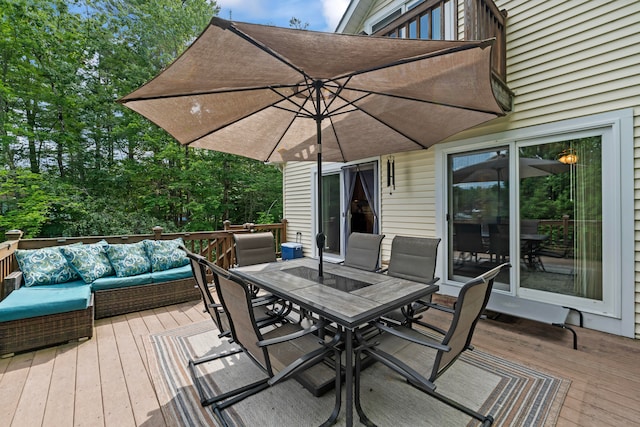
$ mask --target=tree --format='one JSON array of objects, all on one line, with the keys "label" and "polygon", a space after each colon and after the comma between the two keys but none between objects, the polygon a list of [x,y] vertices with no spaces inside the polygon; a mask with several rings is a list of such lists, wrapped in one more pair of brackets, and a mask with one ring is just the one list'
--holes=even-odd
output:
[{"label": "tree", "polygon": [[280,172],[277,168],[234,156],[182,147],[164,131],[137,114],[119,105],[115,101],[151,79],[179,55],[200,33],[219,10],[215,2],[204,0],[5,0],[0,11],[0,153],[6,174],[0,228],[28,228],[30,235],[101,233],[141,227],[139,218],[147,222],[146,231],[156,223],[168,229],[190,229],[219,228],[226,219],[236,222],[255,222],[262,212],[279,219],[282,211]]}]

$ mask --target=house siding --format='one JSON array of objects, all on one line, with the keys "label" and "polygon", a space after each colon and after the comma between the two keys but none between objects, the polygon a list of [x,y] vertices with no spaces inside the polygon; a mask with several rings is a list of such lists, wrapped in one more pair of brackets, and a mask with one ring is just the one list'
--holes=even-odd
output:
[{"label": "house siding", "polygon": [[283,216],[288,221],[287,226],[287,241],[295,241],[297,232],[301,233],[304,256],[312,256],[312,216],[311,212],[312,206],[311,184],[312,174],[312,162],[291,162],[286,164],[283,173]]},{"label": "house siding", "polygon": [[[635,319],[635,336],[640,339],[640,48],[640,2],[632,0],[600,1],[578,0],[569,1],[495,0],[496,7],[507,10],[507,85],[515,93],[513,111],[506,116],[457,135],[448,142],[628,108],[634,108],[634,153]],[[383,260],[389,258],[390,243],[394,235],[435,236],[435,157],[433,148],[429,150],[395,155],[396,189],[390,194],[385,182],[381,184],[381,232],[386,235],[382,248]],[[287,165],[285,177],[285,189],[295,191],[291,194],[285,193],[285,213],[290,223],[289,232],[295,236],[296,227],[308,224],[311,220],[310,205],[310,189],[309,166],[304,171],[297,165]],[[464,34],[464,0],[458,0],[458,35]],[[370,9],[374,15],[390,1],[380,1]],[[382,177],[386,177],[386,158],[382,158]]]},{"label": "house siding", "polygon": [[[394,155],[395,171],[395,190],[391,187],[387,187],[386,182],[381,183],[381,214],[382,233],[386,236],[382,244],[382,257],[383,263],[390,258],[391,243],[395,235],[402,235],[420,237],[435,237],[436,233],[435,210],[435,185],[434,150],[422,150]],[[382,178],[387,176],[387,168],[385,158],[382,158]]]}]

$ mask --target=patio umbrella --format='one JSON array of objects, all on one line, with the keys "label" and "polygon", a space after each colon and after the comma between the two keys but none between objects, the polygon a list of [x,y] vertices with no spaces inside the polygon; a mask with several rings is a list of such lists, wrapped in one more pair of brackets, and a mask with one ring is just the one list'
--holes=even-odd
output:
[{"label": "patio umbrella", "polygon": [[146,117],[169,132],[180,144],[246,156],[266,162],[278,162],[316,160],[318,167],[318,244],[321,276],[323,247],[321,178],[322,161],[350,161],[368,157],[426,148],[454,134],[504,114],[492,94],[490,62],[492,41],[428,41],[325,33],[232,22],[214,17],[206,29],[179,58],[151,81],[118,101]]}]

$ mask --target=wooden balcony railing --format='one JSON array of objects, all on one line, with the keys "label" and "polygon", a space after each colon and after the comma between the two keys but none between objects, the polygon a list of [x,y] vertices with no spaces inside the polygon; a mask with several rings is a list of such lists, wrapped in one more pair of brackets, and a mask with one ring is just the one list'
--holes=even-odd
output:
[{"label": "wooden balcony railing", "polygon": [[286,219],[279,223],[269,224],[253,224],[233,225],[229,223],[224,224],[225,230],[213,231],[170,233],[163,233],[162,227],[153,227],[152,234],[140,235],[97,236],[45,238],[22,239],[22,232],[18,230],[11,230],[5,234],[6,241],[0,244],[0,301],[5,297],[5,291],[3,285],[5,277],[18,268],[15,256],[16,249],[34,249],[81,242],[85,244],[95,243],[101,240],[105,240],[110,244],[127,243],[135,243],[146,239],[157,240],[171,240],[181,237],[189,250],[201,254],[209,260],[226,269],[235,264],[235,251],[232,237],[234,233],[244,233],[256,231],[271,231],[274,235],[276,242],[276,249],[279,256],[282,243],[286,242]]},{"label": "wooden balcony railing", "polygon": [[506,81],[506,23],[507,11],[498,9],[492,0],[464,0],[464,20],[465,40],[481,40],[496,37],[496,42],[492,54],[492,67],[494,72],[502,81]]}]

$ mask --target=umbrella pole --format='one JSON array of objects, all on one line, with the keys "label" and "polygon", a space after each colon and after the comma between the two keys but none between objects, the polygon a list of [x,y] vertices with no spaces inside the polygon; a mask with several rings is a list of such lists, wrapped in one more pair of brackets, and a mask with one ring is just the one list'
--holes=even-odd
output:
[{"label": "umbrella pole", "polygon": [[315,116],[317,135],[317,193],[318,197],[317,204],[317,211],[318,221],[316,241],[319,257],[319,262],[318,273],[319,277],[323,277],[323,251],[325,244],[325,236],[323,232],[323,208],[322,203],[323,199],[322,174],[322,145],[321,124],[322,120],[321,109],[321,102],[320,98],[321,94],[322,82],[316,80],[314,84],[316,92],[316,118]]}]

